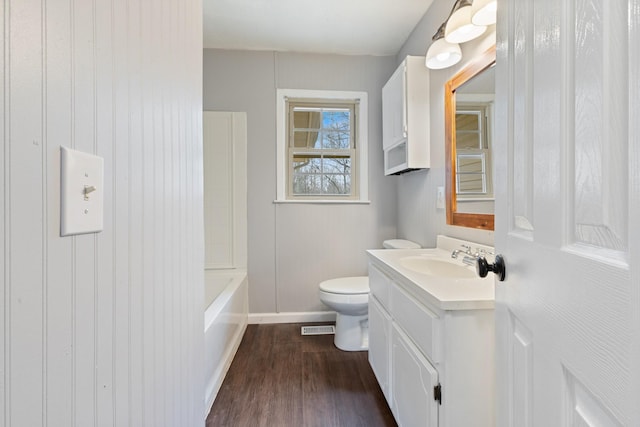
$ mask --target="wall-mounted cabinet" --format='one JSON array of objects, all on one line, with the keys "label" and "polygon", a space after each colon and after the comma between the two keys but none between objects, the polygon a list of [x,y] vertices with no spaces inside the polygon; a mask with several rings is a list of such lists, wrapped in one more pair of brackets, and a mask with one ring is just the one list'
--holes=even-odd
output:
[{"label": "wall-mounted cabinet", "polygon": [[407,56],[399,66],[382,89],[383,119],[383,147],[384,153],[385,175],[399,174],[412,170],[430,167],[429,119],[429,72],[425,65],[424,57],[416,56]]}]

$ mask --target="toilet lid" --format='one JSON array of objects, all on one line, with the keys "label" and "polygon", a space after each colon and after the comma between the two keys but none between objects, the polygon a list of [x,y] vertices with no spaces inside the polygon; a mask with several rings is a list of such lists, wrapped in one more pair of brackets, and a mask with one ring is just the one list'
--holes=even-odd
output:
[{"label": "toilet lid", "polygon": [[345,277],[327,280],[320,283],[319,286],[320,290],[331,293],[340,294],[369,294],[369,280],[368,276],[360,276],[358,277]]}]

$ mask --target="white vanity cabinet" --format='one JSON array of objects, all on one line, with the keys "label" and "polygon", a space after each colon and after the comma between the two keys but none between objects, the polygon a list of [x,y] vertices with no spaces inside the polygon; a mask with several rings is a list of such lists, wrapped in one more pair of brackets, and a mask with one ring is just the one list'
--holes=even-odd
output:
[{"label": "white vanity cabinet", "polygon": [[407,56],[396,70],[382,89],[383,125],[383,147],[384,153],[385,175],[397,174],[415,169],[430,167],[429,122],[429,72],[425,65],[425,58],[417,56]]},{"label": "white vanity cabinet", "polygon": [[399,426],[404,427],[469,427],[489,427],[494,425],[494,335],[493,308],[482,302],[477,309],[467,302],[458,306],[449,301],[441,305],[427,290],[378,259],[370,252],[369,275],[371,294],[369,309],[369,361]]}]

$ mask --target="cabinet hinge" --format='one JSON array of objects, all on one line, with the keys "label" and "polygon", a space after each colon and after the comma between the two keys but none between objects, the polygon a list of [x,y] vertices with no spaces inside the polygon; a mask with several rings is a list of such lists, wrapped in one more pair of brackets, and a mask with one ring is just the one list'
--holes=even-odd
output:
[{"label": "cabinet hinge", "polygon": [[440,383],[439,383],[435,386],[434,387],[434,400],[438,401],[438,402],[441,406],[442,402],[441,385]]}]

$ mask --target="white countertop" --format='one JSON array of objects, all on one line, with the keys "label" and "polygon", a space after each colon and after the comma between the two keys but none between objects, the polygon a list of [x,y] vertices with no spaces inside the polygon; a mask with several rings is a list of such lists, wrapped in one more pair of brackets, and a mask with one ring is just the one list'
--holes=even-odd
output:
[{"label": "white countertop", "polygon": [[491,274],[484,278],[476,277],[469,279],[438,277],[416,272],[403,267],[400,259],[411,256],[435,256],[461,265],[475,271],[475,266],[465,266],[461,260],[464,254],[460,254],[459,260],[451,259],[451,250],[433,248],[429,249],[384,249],[367,251],[371,262],[391,275],[393,280],[405,288],[424,302],[443,310],[494,309],[494,275]]}]

